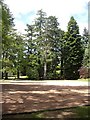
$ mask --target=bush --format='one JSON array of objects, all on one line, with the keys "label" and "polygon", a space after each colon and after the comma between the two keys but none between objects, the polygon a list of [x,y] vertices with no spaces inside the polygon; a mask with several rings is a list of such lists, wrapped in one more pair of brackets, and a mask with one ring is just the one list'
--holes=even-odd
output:
[{"label": "bush", "polygon": [[28,77],[28,79],[35,80],[39,79],[39,75],[37,69],[35,68],[28,68],[26,72],[26,73]]},{"label": "bush", "polygon": [[82,66],[79,70],[80,79],[81,78],[90,78],[90,68],[86,67],[84,67]]},{"label": "bush", "polygon": [[48,80],[53,79],[53,74],[54,73],[50,72],[48,73],[47,74],[47,79],[50,79]]}]

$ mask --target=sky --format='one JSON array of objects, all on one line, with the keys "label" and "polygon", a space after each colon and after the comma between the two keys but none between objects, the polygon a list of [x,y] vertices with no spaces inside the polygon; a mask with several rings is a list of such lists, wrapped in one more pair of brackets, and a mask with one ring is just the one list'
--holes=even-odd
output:
[{"label": "sky", "polygon": [[36,18],[36,14],[38,10],[42,9],[43,11],[47,13],[47,16],[51,16],[49,15],[56,16],[58,19],[59,24],[60,22],[60,28],[65,31],[67,31],[67,25],[69,21],[71,16],[75,16],[74,17],[76,20],[78,24],[80,29],[80,33],[82,34],[83,33],[83,29],[86,27],[88,30],[88,4],[89,0],[4,0],[5,2],[8,6],[13,15],[15,24],[15,27],[19,32],[24,33],[25,33],[24,29],[26,28],[26,24],[32,24],[35,18]]}]

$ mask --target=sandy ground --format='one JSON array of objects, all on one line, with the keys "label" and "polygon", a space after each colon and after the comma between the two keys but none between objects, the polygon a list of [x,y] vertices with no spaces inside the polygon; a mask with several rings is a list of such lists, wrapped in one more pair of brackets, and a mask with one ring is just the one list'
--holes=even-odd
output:
[{"label": "sandy ground", "polygon": [[2,103],[2,110],[3,114],[10,113],[28,112],[36,111],[40,110],[53,109],[66,107],[70,107],[75,106],[89,104],[90,93],[88,84],[85,82],[80,82],[74,81],[73,84],[70,80],[70,82],[64,81],[63,82],[57,81],[41,81],[43,82],[37,81],[37,82],[35,81],[27,83],[29,82],[27,81],[22,81],[24,82],[18,81],[17,83],[12,81],[11,83],[3,83],[2,86],[2,100],[0,103]]},{"label": "sandy ground", "polygon": [[31,84],[44,85],[53,85],[66,86],[90,86],[90,82],[87,82],[83,81],[85,82],[81,81],[76,81],[72,80],[74,81],[68,80],[54,80],[42,81],[38,81],[24,80],[21,81],[19,80],[16,81],[14,80],[11,81],[6,83],[4,82],[5,83],[0,83],[1,85],[4,84],[25,84],[26,85]]}]

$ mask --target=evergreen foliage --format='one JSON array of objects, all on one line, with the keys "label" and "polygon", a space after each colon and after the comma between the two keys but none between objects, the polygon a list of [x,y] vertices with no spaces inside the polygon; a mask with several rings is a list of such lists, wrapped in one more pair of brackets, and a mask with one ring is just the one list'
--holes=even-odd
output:
[{"label": "evergreen foliage", "polygon": [[8,7],[2,2],[2,52],[2,78],[7,79],[8,79],[8,74],[11,73],[14,75],[17,75],[18,80],[19,79],[21,74],[22,75],[27,75],[29,80],[30,79],[34,80],[39,79],[78,79],[79,77],[79,69],[82,65],[85,66],[90,66],[88,63],[89,56],[88,55],[88,40],[87,35],[88,37],[87,31],[85,28],[83,38],[79,33],[79,27],[74,17],[71,17],[67,27],[67,32],[64,32],[60,27],[58,20],[55,16],[47,16],[47,14],[41,10],[37,11],[37,16],[33,24],[32,25],[28,24],[26,25],[28,29],[25,29],[26,33],[25,35],[22,35],[18,33],[17,32],[14,28],[14,24],[12,15]]}]

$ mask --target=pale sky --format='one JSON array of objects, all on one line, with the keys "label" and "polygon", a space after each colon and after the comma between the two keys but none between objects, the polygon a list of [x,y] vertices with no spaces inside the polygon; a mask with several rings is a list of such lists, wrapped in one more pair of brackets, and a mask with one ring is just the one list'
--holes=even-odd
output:
[{"label": "pale sky", "polygon": [[42,9],[43,11],[47,13],[47,16],[52,15],[57,17],[58,19],[59,24],[60,22],[60,27],[61,29],[66,31],[67,29],[67,25],[69,21],[71,16],[75,16],[74,17],[76,20],[78,24],[80,29],[80,33],[82,34],[84,27],[88,28],[88,4],[89,0],[4,0],[5,2],[9,7],[11,12],[12,12],[13,16],[15,19],[14,21],[16,26],[15,27],[19,32],[24,33],[24,29],[26,28],[26,24],[32,24],[32,20],[33,22],[36,17],[36,14],[38,10]]}]

